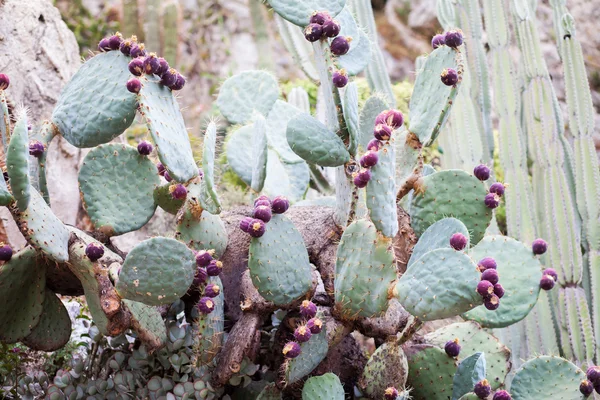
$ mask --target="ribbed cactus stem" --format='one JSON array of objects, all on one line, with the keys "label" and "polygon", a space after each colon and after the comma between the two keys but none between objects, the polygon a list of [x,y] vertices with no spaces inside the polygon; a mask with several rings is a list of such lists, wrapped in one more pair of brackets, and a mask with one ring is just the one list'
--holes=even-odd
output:
[{"label": "ribbed cactus stem", "polygon": [[171,65],[177,67],[179,60],[179,53],[180,31],[182,24],[181,6],[177,0],[171,0],[170,2],[166,2],[162,5],[161,14],[161,27],[160,42],[161,56],[165,58]]},{"label": "ribbed cactus stem", "polygon": [[266,9],[260,0],[249,0],[249,7],[256,45],[260,55],[258,63],[258,68],[263,69],[272,70],[274,66],[273,62],[272,47],[268,29],[269,24],[266,21]]},{"label": "ribbed cactus stem", "polygon": [[144,22],[144,42],[148,51],[155,52],[159,52],[161,48],[160,46],[161,42],[161,6],[162,2],[159,0],[146,0],[143,20]]},{"label": "ribbed cactus stem", "polygon": [[274,19],[277,25],[282,40],[287,49],[292,55],[295,61],[305,74],[309,78],[314,81],[318,81],[319,76],[312,59],[312,48],[309,42],[306,41],[303,35],[301,28],[287,21],[277,14],[275,14]]},{"label": "ribbed cactus stem", "polygon": [[139,41],[142,42],[145,40],[144,33],[141,22],[141,18],[140,8],[137,0],[122,0],[122,9],[123,9],[121,22],[120,26],[120,30],[124,36],[128,37],[132,35],[136,35]]}]

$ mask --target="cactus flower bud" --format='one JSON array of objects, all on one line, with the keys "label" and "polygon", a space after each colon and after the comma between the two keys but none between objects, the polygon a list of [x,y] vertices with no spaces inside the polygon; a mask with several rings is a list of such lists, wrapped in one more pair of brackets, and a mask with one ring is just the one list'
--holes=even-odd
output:
[{"label": "cactus flower bud", "polygon": [[446,353],[449,357],[457,357],[460,353],[461,347],[459,343],[459,339],[455,338],[454,340],[448,341],[445,345],[444,349]]}]

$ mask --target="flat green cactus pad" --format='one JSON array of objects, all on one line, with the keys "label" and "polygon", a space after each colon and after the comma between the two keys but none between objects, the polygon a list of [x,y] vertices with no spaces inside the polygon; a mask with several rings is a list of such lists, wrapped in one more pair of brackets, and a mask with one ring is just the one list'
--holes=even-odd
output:
[{"label": "flat green cactus pad", "polygon": [[343,10],[347,0],[306,0],[301,2],[294,0],[268,0],[269,5],[283,18],[301,27],[304,27],[309,24],[311,15],[316,11],[327,11],[332,18],[338,15]]},{"label": "flat green cactus pad", "polygon": [[[417,136],[423,145],[428,146],[435,140],[449,115],[453,101],[457,95],[461,80],[462,68],[462,56],[460,52],[447,46],[441,46],[436,49],[427,57],[423,66],[417,73],[413,94],[410,100],[409,108],[410,122],[409,130]],[[446,86],[441,80],[442,71],[448,68],[455,69],[459,74],[459,82],[454,86]]]},{"label": "flat green cactus pad", "polygon": [[408,374],[408,364],[404,352],[398,343],[392,342],[382,344],[370,357],[363,371],[362,376],[359,381],[359,385],[363,393],[367,394],[369,398],[379,399],[383,399],[385,395],[385,390],[389,387],[401,388],[405,386]]},{"label": "flat green cactus pad", "polygon": [[366,203],[369,210],[369,215],[378,230],[385,236],[391,238],[395,237],[399,228],[398,224],[396,198],[395,161],[395,149],[393,144],[387,144],[378,151],[379,159],[378,164],[371,168],[372,176],[366,188]]},{"label": "flat green cactus pad", "polygon": [[426,253],[433,250],[441,248],[451,248],[450,243],[450,238],[456,233],[462,233],[467,239],[467,245],[465,249],[469,249],[469,238],[470,236],[467,228],[460,220],[453,218],[444,218],[434,223],[422,234],[414,248],[410,259],[407,266],[409,267]]},{"label": "flat green cactus pad", "polygon": [[131,325],[133,330],[137,333],[138,337],[145,345],[149,350],[153,351],[166,345],[167,341],[166,329],[165,324],[158,309],[139,302],[124,299],[123,302],[131,314]]},{"label": "flat green cactus pad", "polygon": [[32,187],[30,188],[31,198],[28,207],[20,216],[21,230],[28,239],[29,243],[41,251],[50,258],[58,262],[64,262],[68,261],[68,250],[69,232],[65,225],[56,217],[50,208],[38,192]]},{"label": "flat green cactus pad", "polygon": [[256,400],[282,400],[282,393],[277,387],[275,383],[272,383],[265,386],[258,396]]},{"label": "flat green cactus pad", "polygon": [[462,316],[468,319],[476,321],[485,327],[499,328],[511,325],[525,318],[536,304],[540,292],[539,283],[543,267],[538,259],[531,253],[531,248],[511,238],[503,236],[487,236],[468,253],[476,263],[485,257],[491,257],[495,259],[498,265],[497,269],[500,277],[500,284],[505,288],[505,294],[500,303],[500,307],[494,311],[490,311],[481,306],[469,311]]},{"label": "flat green cactus pad", "polygon": [[528,361],[517,370],[511,384],[510,390],[513,400],[535,400],[544,399],[579,400],[585,399],[579,390],[579,386],[582,380],[586,379],[585,373],[575,365],[567,360],[553,356],[540,356]]},{"label": "flat green cactus pad", "polygon": [[221,289],[220,295],[212,299],[215,305],[214,310],[209,314],[199,314],[196,320],[196,330],[197,328],[196,342],[194,346],[194,350],[199,356],[198,360],[201,365],[208,365],[213,361],[219,352],[222,346],[224,338],[224,323],[225,319],[224,312],[224,307],[225,303],[222,283],[220,277],[209,277],[208,283],[218,285]]},{"label": "flat green cactus pad", "polygon": [[474,322],[470,321],[448,325],[426,335],[424,340],[443,349],[446,343],[451,340],[458,339],[461,346],[461,351],[458,357],[459,361],[475,353],[480,351],[485,353],[486,361],[486,375],[493,389],[497,389],[503,385],[506,377],[511,368],[510,356],[511,356],[510,350],[504,345],[494,336],[487,332]]},{"label": "flat green cactus pad", "polygon": [[85,158],[79,174],[79,184],[85,207],[95,228],[110,236],[119,235],[139,229],[147,223],[154,214],[156,207],[154,199],[154,190],[161,183],[156,168],[149,158],[139,154],[136,148],[123,144],[112,143],[99,146],[91,150]]},{"label": "flat green cactus pad", "polygon": [[345,318],[352,319],[359,317],[370,317],[379,316],[387,310],[388,304],[388,290],[393,281],[397,278],[392,241],[381,236],[377,231],[374,224],[365,220],[357,220],[346,228],[338,246],[336,260],[335,297],[336,307]]},{"label": "flat green cactus pad", "polygon": [[296,382],[313,371],[327,355],[329,347],[328,347],[326,327],[325,322],[323,325],[323,329],[319,334],[313,335],[309,341],[304,343],[300,344],[301,350],[301,354],[296,358],[287,360],[284,365],[285,371],[285,381],[287,386]]},{"label": "flat green cactus pad", "polygon": [[141,302],[148,305],[159,305],[171,303],[185,294],[192,283],[195,272],[195,254],[183,244],[176,240],[162,237],[157,237],[143,241],[129,252],[123,264],[116,286],[117,292],[124,298]]},{"label": "flat green cactus pad", "polygon": [[267,137],[267,127],[265,118],[261,115],[257,115],[253,125],[254,135],[253,155],[252,159],[254,160],[252,172],[251,188],[256,192],[260,193],[264,186],[267,173],[267,158],[268,154]]},{"label": "flat green cactus pad", "polygon": [[343,103],[343,114],[349,134],[349,140],[348,151],[353,157],[357,154],[360,135],[359,118],[359,104],[358,89],[355,82],[352,82],[346,86]]},{"label": "flat green cactus pad", "polygon": [[138,95],[139,111],[144,117],[157,149],[158,155],[161,162],[167,169],[171,177],[178,182],[186,182],[198,175],[198,170],[193,155],[185,123],[178,104],[171,90],[154,80],[145,77],[142,81],[142,89]]},{"label": "flat green cactus pad", "polygon": [[263,71],[245,71],[227,79],[223,84],[220,89],[216,104],[220,111],[231,123],[240,124],[248,122],[251,118],[254,111],[258,112],[264,116],[268,115],[279,96],[279,89],[277,81],[274,76],[267,72]]},{"label": "flat green cactus pad", "polygon": [[458,364],[456,360],[448,356],[443,349],[436,346],[428,345],[415,345],[405,349],[405,353],[408,360],[409,373],[406,385],[415,389],[411,393],[413,400],[447,400],[451,398],[452,392],[453,378]]},{"label": "flat green cactus pad", "polygon": [[192,208],[186,208],[182,216],[178,221],[176,233],[176,238],[184,243],[190,248],[196,250],[206,250],[215,249],[215,257],[219,258],[223,255],[227,246],[228,236],[223,222],[219,216],[211,214],[206,211],[202,211],[200,218],[196,218]]},{"label": "flat green cactus pad", "polygon": [[200,185],[200,192],[198,200],[204,209],[215,215],[221,213],[221,204],[215,187],[214,178],[214,168],[216,148],[216,139],[217,131],[215,122],[211,122],[208,126],[204,138],[204,143],[202,165],[204,176]]},{"label": "flat green cactus pad", "polygon": [[449,249],[443,248],[428,252],[410,266],[397,283],[394,292],[402,305],[408,312],[424,321],[446,318],[465,312],[481,304],[483,300],[476,291],[481,275],[472,259],[464,253]]},{"label": "flat green cactus pad", "polygon": [[320,400],[324,399],[333,400],[344,400],[345,398],[344,389],[338,376],[332,373],[326,373],[326,374],[309,378],[305,383],[302,392],[302,400]]},{"label": "flat green cactus pad", "polygon": [[389,109],[388,104],[380,97],[374,95],[368,98],[363,107],[360,114],[360,122],[359,126],[360,132],[360,138],[359,143],[363,151],[365,151],[369,142],[374,138],[373,133],[374,133],[376,117],[382,112]]},{"label": "flat green cactus pad", "polygon": [[42,314],[39,322],[30,334],[21,341],[31,349],[42,351],[54,351],[60,349],[68,343],[71,335],[71,321],[68,312],[60,299],[50,290],[46,289]]},{"label": "flat green cactus pad", "polygon": [[6,165],[14,197],[16,199],[17,205],[20,211],[24,211],[28,206],[30,199],[29,157],[29,146],[27,117],[23,114],[15,125],[6,153]]},{"label": "flat green cactus pad", "polygon": [[312,286],[311,269],[307,251],[302,236],[291,221],[282,214],[275,214],[266,227],[266,232],[261,238],[252,238],[249,249],[249,256],[248,265],[253,284],[265,299],[279,305],[286,305],[306,294]]},{"label": "flat green cactus pad", "polygon": [[452,400],[458,400],[473,390],[476,384],[486,378],[486,362],[485,353],[481,352],[477,352],[461,360],[454,377],[453,382],[453,389]]},{"label": "flat green cactus pad", "polygon": [[0,178],[0,206],[8,206],[14,199],[12,195],[9,191],[5,180],[3,176],[1,180]]},{"label": "flat green cactus pad", "polygon": [[487,193],[485,185],[475,177],[461,170],[446,170],[423,177],[418,189],[413,196],[413,200],[410,207],[411,225],[419,237],[431,224],[443,218],[450,217],[456,218],[463,222],[471,234],[471,244],[477,244],[484,236],[493,214],[491,209],[487,208],[484,203],[484,199]]},{"label": "flat green cactus pad", "polygon": [[155,204],[159,206],[165,211],[171,214],[176,215],[177,213],[185,203],[185,199],[174,199],[169,190],[171,184],[169,183],[164,185],[158,186],[155,187],[153,196]]},{"label": "flat green cactus pad", "polygon": [[371,60],[371,42],[366,33],[360,31],[358,36],[354,37],[352,43],[356,43],[351,48],[348,53],[338,58],[338,62],[341,67],[346,70],[349,75],[358,75],[365,69]]},{"label": "flat green cactus pad", "polygon": [[127,66],[132,59],[116,51],[98,54],[86,62],[64,88],[52,115],[52,121],[66,140],[74,146],[82,148],[93,147],[110,141],[124,132],[133,122],[136,112],[137,96],[127,90],[126,84],[131,75]]},{"label": "flat green cactus pad", "polygon": [[287,129],[287,139],[290,146],[295,153],[308,162],[314,164],[329,167],[341,166],[350,160],[350,156],[341,138],[331,131],[323,124],[309,114],[303,113],[289,121]]},{"label": "flat green cactus pad", "polygon": [[303,112],[300,109],[282,100],[277,100],[269,113],[267,120],[267,133],[268,143],[279,155],[282,161],[289,163],[296,163],[303,162],[303,159],[293,152],[288,143],[286,134],[288,122],[295,117]]},{"label": "flat green cactus pad", "polygon": [[0,267],[0,306],[0,340],[7,343],[13,343],[21,340],[30,334],[41,319],[46,291],[45,280],[46,269],[37,265],[36,260],[37,255],[33,248],[28,247],[13,255],[12,259]]}]

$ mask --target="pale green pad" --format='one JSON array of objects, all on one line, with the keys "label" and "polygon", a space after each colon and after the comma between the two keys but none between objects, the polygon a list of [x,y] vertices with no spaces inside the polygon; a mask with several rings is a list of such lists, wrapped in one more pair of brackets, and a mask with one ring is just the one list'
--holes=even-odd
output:
[{"label": "pale green pad", "polygon": [[511,355],[510,350],[504,345],[494,336],[482,329],[477,323],[469,321],[451,324],[441,328],[425,336],[425,341],[437,346],[442,350],[447,342],[458,338],[461,346],[461,351],[458,357],[459,361],[475,353],[480,351],[485,353],[486,361],[486,375],[493,389],[497,389],[503,385],[506,377],[511,367],[510,357]]},{"label": "pale green pad", "polygon": [[462,233],[467,239],[467,245],[465,249],[469,249],[469,233],[465,225],[460,220],[453,218],[444,218],[434,223],[422,234],[414,248],[410,259],[407,266],[409,267],[426,253],[433,250],[441,248],[451,248],[450,243],[450,238],[456,233]]},{"label": "pale green pad", "polygon": [[68,312],[60,299],[50,290],[46,288],[43,310],[40,320],[31,333],[21,341],[31,349],[43,351],[54,351],[59,349],[68,343],[71,333],[71,321]]},{"label": "pale green pad", "polygon": [[223,115],[232,123],[237,124],[241,124],[250,120],[254,111],[259,112],[266,117],[279,96],[279,88],[276,79],[270,74],[264,71],[245,71],[227,79],[223,84],[220,89],[216,104]]},{"label": "pale green pad", "polygon": [[398,343],[392,341],[381,345],[370,357],[363,371],[362,377],[359,382],[361,389],[369,398],[378,399],[383,399],[385,395],[385,390],[389,387],[393,387],[401,389],[405,385],[408,374],[408,365],[406,357],[401,347]]},{"label": "pale green pad", "polygon": [[531,248],[511,238],[503,236],[487,236],[469,252],[472,259],[477,262],[485,257],[491,257],[497,261],[497,268],[500,278],[499,282],[505,288],[505,294],[500,303],[500,307],[494,311],[490,311],[481,306],[474,309],[464,314],[465,318],[479,322],[482,326],[492,328],[499,328],[511,325],[525,318],[536,304],[540,291],[539,284],[543,267],[538,259],[532,253]]},{"label": "pale green pad", "polygon": [[260,115],[257,115],[253,125],[254,135],[253,155],[252,159],[254,160],[253,165],[252,174],[251,187],[255,192],[260,193],[264,186],[267,173],[267,160],[268,152],[266,131],[267,131],[266,121],[264,117]]},{"label": "pale green pad", "polygon": [[282,100],[277,100],[269,113],[267,120],[267,135],[268,143],[279,155],[282,161],[289,163],[298,163],[304,161],[297,154],[293,152],[288,143],[286,134],[288,122],[295,117],[303,112],[300,109]]},{"label": "pale green pad", "polygon": [[159,305],[171,303],[185,294],[193,281],[195,270],[195,254],[183,244],[173,239],[161,237],[155,237],[142,242],[129,252],[123,264],[116,287],[117,291],[122,297],[149,305]]},{"label": "pale green pad", "polygon": [[365,220],[357,220],[346,228],[338,246],[336,260],[335,293],[336,306],[345,318],[352,319],[359,317],[372,317],[380,315],[386,311],[388,306],[388,291],[391,284],[397,277],[396,268],[394,262],[394,254],[391,240],[379,235],[373,223]]},{"label": "pale green pad", "polygon": [[211,122],[208,126],[204,138],[204,143],[202,165],[204,176],[200,185],[199,201],[203,208],[212,214],[216,215],[221,212],[221,204],[215,187],[214,178],[214,169],[216,146],[216,139],[217,131],[215,122]]},{"label": "pale green pad", "polygon": [[457,363],[455,359],[448,356],[443,349],[435,346],[427,345],[417,345],[409,347],[405,350],[408,361],[409,370],[407,386],[414,388],[411,393],[413,400],[446,400],[451,399],[453,378],[457,367]]},{"label": "pale green pad", "polygon": [[301,354],[296,358],[287,360],[284,365],[285,371],[285,381],[287,386],[299,380],[313,371],[327,355],[328,351],[328,347],[326,327],[324,322],[323,329],[318,335],[313,335],[309,341],[300,344],[301,350]]},{"label": "pale green pad", "polygon": [[155,143],[160,161],[167,169],[171,177],[178,182],[186,182],[198,175],[198,170],[193,155],[186,126],[178,104],[172,91],[168,88],[151,79],[145,78],[142,82],[142,88],[138,96],[140,114],[144,116],[149,130]]},{"label": "pale green pad", "polygon": [[344,400],[345,398],[344,389],[338,376],[332,373],[326,373],[326,374],[309,378],[305,383],[302,392],[302,400]]},{"label": "pale green pad", "polygon": [[30,334],[41,319],[46,291],[45,282],[46,267],[36,265],[36,253],[34,249],[28,247],[13,255],[12,259],[0,267],[0,315],[0,340],[7,343],[14,343],[21,340]]},{"label": "pale green pad", "polygon": [[462,58],[460,52],[447,46],[440,46],[427,56],[422,69],[418,71],[413,93],[409,106],[410,123],[409,130],[417,136],[423,145],[428,146],[436,139],[450,113],[452,103],[458,92],[461,80],[454,86],[446,86],[441,80],[441,74],[444,69],[452,68],[460,73],[462,69]]},{"label": "pale green pad", "polygon": [[473,261],[469,256],[462,252],[443,248],[428,252],[410,266],[398,282],[394,291],[403,307],[410,313],[424,321],[446,318],[460,314],[482,304],[483,300],[476,291],[481,275]]},{"label": "pale green pad", "polygon": [[0,178],[0,206],[7,206],[14,200],[12,195],[9,191],[5,180],[3,176],[1,180]]},{"label": "pale green pad", "polygon": [[171,214],[176,215],[177,213],[185,203],[185,199],[174,199],[169,190],[172,184],[169,183],[161,186],[157,186],[154,190],[153,196],[155,204],[161,207],[165,211]]},{"label": "pale green pad", "polygon": [[154,214],[156,207],[154,199],[154,190],[161,183],[155,166],[149,158],[139,154],[136,148],[123,144],[112,143],[99,146],[91,150],[85,158],[79,174],[79,184],[85,207],[95,228],[110,236],[119,235],[139,229],[147,223]]},{"label": "pale green pad", "polygon": [[267,385],[266,385],[262,391],[261,391],[256,400],[282,400],[282,393],[277,387],[275,383],[271,383]]},{"label": "pale green pad", "polygon": [[17,206],[21,212],[27,208],[31,197],[30,190],[29,165],[29,147],[27,119],[24,116],[16,122],[6,153],[6,164],[7,170],[10,180],[12,192],[17,202]]},{"label": "pale green pad", "polygon": [[381,98],[376,96],[372,96],[368,98],[363,107],[360,114],[360,122],[359,126],[360,132],[360,136],[359,143],[363,151],[365,151],[369,142],[374,138],[373,133],[374,133],[376,117],[382,112],[389,109],[389,107],[385,101]]},{"label": "pale green pad", "polygon": [[342,165],[350,160],[350,156],[341,138],[331,131],[323,124],[309,114],[303,113],[289,121],[286,134],[288,142],[293,151],[307,162],[327,167],[333,167]]},{"label": "pale green pad", "polygon": [[220,277],[209,277],[208,283],[218,285],[221,289],[220,295],[212,299],[215,305],[214,310],[209,314],[199,314],[196,323],[197,332],[196,341],[194,348],[195,353],[200,355],[199,360],[202,365],[206,365],[211,363],[217,355],[222,346],[224,338],[224,304],[225,306],[223,287]]},{"label": "pale green pad", "polygon": [[552,356],[540,356],[528,361],[517,370],[511,384],[510,390],[513,400],[535,400],[546,399],[579,400],[584,399],[583,395],[580,393],[579,388],[581,381],[586,379],[585,373],[575,365],[564,359]]},{"label": "pale green pad", "polygon": [[352,156],[356,156],[358,149],[358,144],[360,135],[359,118],[359,106],[358,89],[355,82],[351,82],[345,89],[343,104],[343,112],[344,118],[349,135],[349,140],[348,151]]},{"label": "pale green pad", "polygon": [[266,227],[266,232],[261,238],[252,238],[249,249],[249,255],[248,266],[253,284],[264,298],[278,305],[286,305],[306,294],[312,286],[311,269],[307,251],[302,236],[290,220],[281,213],[273,217]]},{"label": "pale green pad", "polygon": [[378,151],[379,159],[378,163],[371,168],[372,176],[366,188],[366,201],[370,218],[373,222],[378,230],[386,237],[393,238],[398,232],[399,227],[398,224],[396,199],[395,160],[395,148],[393,144],[387,144]]},{"label": "pale green pad", "polygon": [[466,358],[461,361],[455,374],[453,381],[453,391],[452,400],[459,400],[462,396],[472,392],[476,384],[486,378],[486,363],[485,354],[481,352],[477,352]]},{"label": "pale green pad", "polygon": [[206,250],[215,249],[215,258],[220,258],[224,253],[227,246],[228,236],[223,222],[219,216],[211,214],[206,211],[203,211],[199,220],[196,219],[190,209],[187,207],[182,216],[178,221],[176,233],[176,238],[184,243],[190,248],[196,250]]},{"label": "pale green pad", "polygon": [[52,115],[52,121],[66,140],[73,145],[80,148],[96,146],[110,141],[124,132],[133,122],[136,112],[136,96],[127,90],[126,85],[131,76],[127,66],[132,59],[116,51],[112,51],[105,53],[100,53],[86,62],[64,88]]},{"label": "pale green pad", "polygon": [[131,313],[132,321],[131,319],[132,328],[137,334],[140,340],[150,348],[155,349],[162,347],[167,344],[167,337],[165,324],[159,311],[155,308],[139,302],[123,299],[123,303]]},{"label": "pale green pad", "polygon": [[309,24],[311,15],[316,11],[327,11],[331,17],[335,17],[343,10],[347,0],[306,0],[302,1],[292,0],[268,0],[269,5],[283,18],[301,27],[304,27]]},{"label": "pale green pad", "polygon": [[28,208],[20,215],[21,223],[25,225],[27,236],[31,245],[40,250],[47,256],[57,262],[64,262],[68,261],[68,250],[69,232],[67,228],[54,214],[50,208],[38,192],[32,186],[30,189],[31,197]]},{"label": "pale green pad", "polygon": [[359,35],[353,38],[353,42],[351,42],[356,44],[350,49],[348,53],[338,58],[338,62],[341,67],[346,70],[349,75],[358,75],[365,69],[371,60],[371,42],[366,33],[360,31]]},{"label": "pale green pad", "polygon": [[410,209],[411,224],[416,234],[420,236],[431,224],[443,218],[450,217],[456,218],[463,222],[471,234],[471,244],[477,244],[484,236],[493,214],[492,210],[485,206],[484,201],[487,192],[484,184],[472,175],[460,170],[446,170],[422,177],[424,193],[414,193]]}]

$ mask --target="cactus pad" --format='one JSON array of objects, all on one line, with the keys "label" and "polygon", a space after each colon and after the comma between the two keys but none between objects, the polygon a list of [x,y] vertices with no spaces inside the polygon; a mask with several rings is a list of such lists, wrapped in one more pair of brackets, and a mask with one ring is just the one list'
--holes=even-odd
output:
[{"label": "cactus pad", "polygon": [[29,146],[27,118],[24,114],[16,123],[10,140],[6,154],[6,167],[10,180],[11,188],[19,210],[24,211],[28,206],[30,199],[29,157]]},{"label": "cactus pad", "polygon": [[428,252],[410,266],[398,282],[394,290],[399,301],[408,312],[424,321],[446,318],[468,311],[482,303],[482,299],[475,290],[480,280],[480,274],[471,258],[464,253],[449,249],[442,248]]},{"label": "cactus pad", "polygon": [[380,399],[384,398],[386,388],[391,387],[401,388],[405,385],[408,374],[408,364],[404,352],[398,343],[391,341],[380,346],[370,357],[363,371],[362,377],[360,378],[359,385],[363,393],[367,394],[369,398]]},{"label": "cactus pad", "polygon": [[253,125],[254,134],[253,157],[254,163],[253,163],[251,187],[255,192],[260,193],[264,187],[267,171],[267,158],[268,154],[267,137],[267,127],[265,118],[258,114]]},{"label": "cactus pad", "polygon": [[85,158],[79,174],[79,184],[85,207],[96,229],[110,236],[122,234],[139,229],[147,223],[154,214],[156,207],[154,199],[154,191],[160,182],[156,167],[149,158],[139,154],[136,148],[123,144],[105,144],[92,149]]},{"label": "cactus pad", "polygon": [[8,206],[14,199],[12,195],[9,191],[5,180],[3,176],[1,180],[0,178],[0,206]]},{"label": "cactus pad", "polygon": [[286,134],[288,122],[295,117],[303,112],[300,109],[286,102],[279,100],[277,100],[269,113],[267,120],[267,137],[269,145],[275,150],[283,161],[289,163],[293,163],[304,162],[297,154],[293,152],[288,143]]},{"label": "cactus pad", "polygon": [[256,400],[282,400],[282,393],[277,387],[275,383],[270,383],[265,386],[258,396]]},{"label": "cactus pad", "polygon": [[342,139],[315,118],[308,114],[302,113],[289,121],[287,129],[287,139],[290,146],[294,152],[309,163],[330,167],[341,166],[350,160],[350,155],[347,150]]},{"label": "cactus pad", "polygon": [[214,180],[214,168],[216,148],[216,139],[217,131],[215,123],[211,122],[208,126],[204,138],[204,143],[202,165],[204,176],[200,185],[199,201],[202,207],[210,213],[215,215],[221,213],[221,206],[219,198],[216,192]]},{"label": "cactus pad", "polygon": [[371,60],[371,42],[366,33],[360,31],[358,35],[354,37],[352,43],[354,44],[350,49],[348,53],[339,57],[338,62],[341,67],[346,70],[349,75],[358,75],[365,69]]},{"label": "cactus pad", "polygon": [[165,324],[159,311],[155,308],[139,302],[124,299],[123,302],[130,312],[132,317],[131,321],[132,329],[137,333],[138,337],[151,352],[166,345],[167,341],[166,330]]},{"label": "cactus pad", "polygon": [[192,283],[195,271],[195,254],[183,244],[173,239],[157,237],[143,241],[129,252],[124,262],[116,284],[116,289],[122,297],[149,305],[156,305],[167,304],[176,300],[185,294]]},{"label": "cactus pad", "polygon": [[[195,353],[200,355],[198,360],[201,365],[206,365],[211,363],[217,355],[221,348],[224,338],[224,320],[225,322],[224,309],[225,303],[223,289],[217,297],[212,299],[215,306],[213,311],[209,314],[200,314],[195,318],[196,322],[195,327],[197,329],[196,342],[194,346]],[[222,290],[223,286],[220,277],[209,277],[208,284],[213,284],[218,285]]]},{"label": "cactus pad", "polygon": [[153,195],[154,200],[155,204],[161,207],[165,211],[171,214],[177,214],[177,213],[185,203],[185,199],[174,199],[170,192],[171,183],[155,187]]},{"label": "cactus pad", "polygon": [[497,263],[497,268],[500,278],[500,282],[505,289],[505,294],[498,309],[494,311],[489,311],[481,306],[474,309],[464,314],[463,317],[478,322],[484,327],[499,328],[511,325],[525,318],[536,304],[540,291],[539,284],[543,267],[538,259],[531,253],[531,248],[511,238],[503,236],[487,236],[468,253],[476,262],[486,257],[493,257]]},{"label": "cactus pad", "polygon": [[285,371],[285,378],[286,386],[296,382],[313,371],[327,355],[328,351],[328,347],[326,327],[324,323],[323,329],[319,334],[313,335],[309,341],[300,344],[301,352],[299,356],[293,359],[288,359],[284,365]]},{"label": "cactus pad", "polygon": [[485,354],[481,352],[477,352],[462,360],[461,360],[453,379],[453,389],[452,400],[458,400],[472,391],[477,383],[486,378],[486,361]]},{"label": "cactus pad", "polygon": [[586,379],[585,373],[575,365],[567,360],[558,357],[550,356],[540,356],[528,361],[517,370],[511,384],[511,393],[513,400],[533,400],[557,398],[558,395],[561,400],[581,400],[585,397],[579,392],[579,386],[582,380]]},{"label": "cactus pad", "polygon": [[255,111],[267,117],[280,94],[278,84],[274,76],[264,71],[245,71],[226,80],[222,85],[220,89],[216,104],[220,111],[231,123],[238,124],[244,123],[249,121]]},{"label": "cactus pad", "polygon": [[269,5],[283,18],[301,27],[304,27],[309,24],[311,15],[316,11],[327,11],[332,18],[338,15],[343,10],[347,0],[305,0],[300,2],[295,0],[268,0]]},{"label": "cactus pad", "polygon": [[211,214],[204,210],[198,219],[194,214],[193,208],[186,208],[177,225],[176,238],[184,243],[190,248],[196,250],[201,250],[214,249],[216,258],[220,258],[224,253],[227,246],[228,236],[223,222],[219,216]]},{"label": "cactus pad", "polygon": [[380,315],[386,311],[388,306],[388,291],[391,284],[397,277],[392,245],[392,241],[379,235],[373,223],[359,219],[346,228],[338,246],[336,261],[335,292],[335,298],[336,306],[344,318],[351,319],[358,317],[371,317]]},{"label": "cactus pad", "polygon": [[44,301],[46,292],[45,279],[46,272],[45,267],[39,267],[36,263],[36,253],[33,248],[28,247],[13,255],[12,259],[0,267],[0,306],[0,340],[7,343],[13,343],[21,340],[30,334],[34,328],[40,321],[44,306]]},{"label": "cactus pad", "polygon": [[426,253],[433,250],[441,248],[451,248],[450,243],[451,236],[456,233],[461,233],[467,237],[467,243],[466,250],[469,246],[469,233],[467,228],[460,220],[453,218],[444,218],[434,223],[422,234],[414,248],[410,259],[407,266],[409,267]]},{"label": "cactus pad", "polygon": [[60,299],[50,290],[46,288],[43,310],[41,317],[38,323],[30,334],[22,340],[25,345],[34,350],[47,351],[54,351],[59,349],[68,343],[71,335],[71,320],[67,310]]},{"label": "cactus pad", "polygon": [[279,305],[285,305],[299,298],[308,292],[312,285],[311,268],[305,244],[299,232],[290,220],[282,214],[273,215],[273,217],[266,227],[266,232],[261,238],[253,238],[250,244],[248,265],[253,284],[265,299]]},{"label": "cactus pad", "polygon": [[484,201],[487,192],[483,183],[473,176],[463,171],[457,170],[446,170],[423,177],[418,189],[414,194],[410,209],[411,225],[417,235],[421,235],[431,224],[443,218],[450,217],[456,218],[463,222],[471,234],[472,245],[478,243],[483,237],[493,215],[492,210],[485,206]]},{"label": "cactus pad", "polygon": [[426,345],[416,345],[405,349],[408,362],[409,370],[407,385],[415,389],[412,393],[414,400],[446,400],[451,399],[453,379],[457,366],[457,361],[446,354],[444,350],[436,346]]},{"label": "cactus pad", "polygon": [[370,140],[372,140],[375,127],[375,121],[377,116],[383,111],[384,111],[390,108],[382,98],[376,96],[372,96],[368,98],[363,107],[360,114],[360,122],[359,126],[360,132],[359,144],[362,148],[363,151],[365,151]]},{"label": "cactus pad", "polygon": [[393,238],[398,232],[399,227],[398,223],[396,199],[395,160],[395,149],[393,143],[383,146],[379,151],[379,160],[377,164],[371,168],[372,177],[368,183],[366,190],[366,201],[370,218],[375,225],[378,231],[388,238]]},{"label": "cactus pad", "polygon": [[348,150],[351,155],[355,156],[358,150],[358,144],[360,136],[359,117],[359,104],[358,89],[355,82],[351,82],[346,88],[344,93],[343,108],[343,113],[349,135],[349,139]]},{"label": "cactus pad", "polygon": [[326,373],[326,374],[309,378],[305,383],[302,392],[302,400],[319,400],[323,399],[334,400],[344,400],[345,398],[344,389],[337,375],[330,373]]}]

